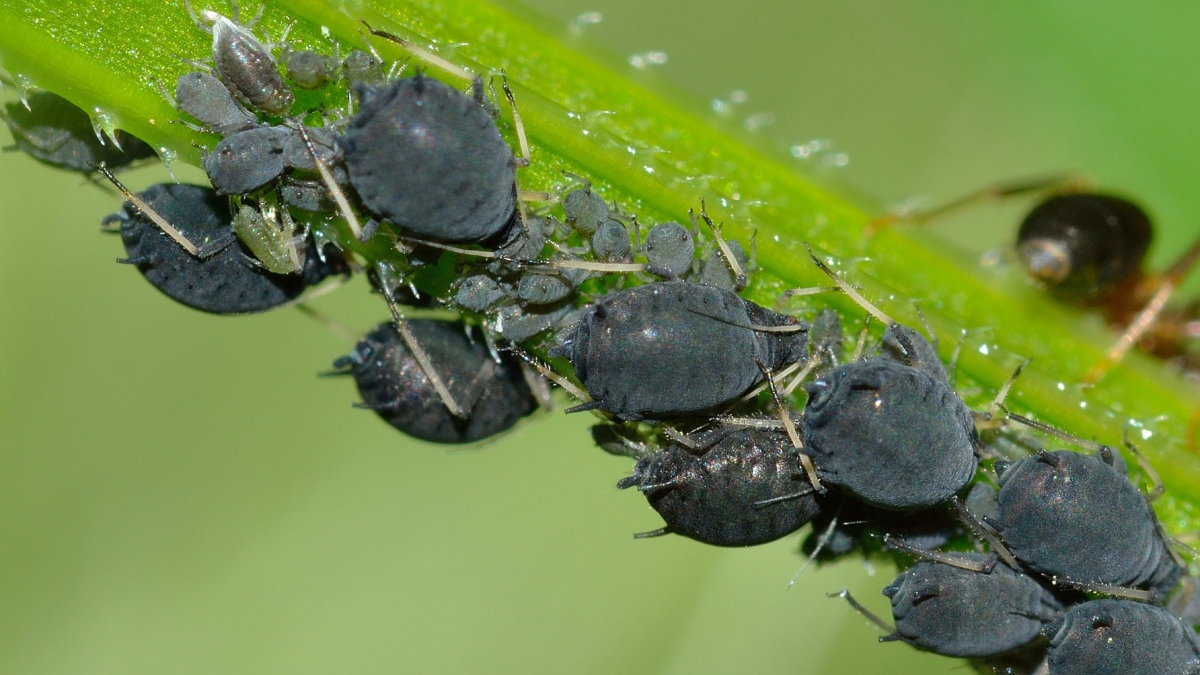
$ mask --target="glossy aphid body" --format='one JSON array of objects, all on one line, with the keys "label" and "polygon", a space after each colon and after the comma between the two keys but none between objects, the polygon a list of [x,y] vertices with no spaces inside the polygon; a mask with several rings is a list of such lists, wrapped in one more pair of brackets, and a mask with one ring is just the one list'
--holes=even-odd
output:
[{"label": "glossy aphid body", "polygon": [[[599,409],[626,420],[653,419],[707,414],[724,405],[730,404],[764,379],[760,365],[772,371],[806,358],[807,326],[793,318],[771,312],[725,289],[684,282],[659,282],[613,292],[592,304],[555,353],[569,357],[577,377],[593,400],[577,409]],[[764,332],[761,327],[793,327],[790,332]]]},{"label": "glossy aphid body", "polygon": [[437,242],[495,244],[504,242],[518,222],[514,174],[516,159],[484,105],[482,87],[477,84],[473,97],[420,73],[382,86],[357,86],[360,106],[340,140],[351,184],[368,210],[396,226],[402,233]]},{"label": "glossy aphid body", "polygon": [[28,110],[18,102],[5,103],[5,111],[0,115],[11,131],[17,148],[36,159],[59,168],[91,174],[101,162],[114,170],[125,167],[138,160],[156,157],[154,149],[139,139],[122,131],[116,131],[111,139],[102,140],[87,113],[60,96],[47,92],[35,92],[27,96]]},{"label": "glossy aphid body", "polygon": [[1030,570],[1067,583],[1147,589],[1165,595],[1184,572],[1172,558],[1148,500],[1104,454],[1092,455],[1070,451],[1043,452],[1010,464],[1000,462],[996,465],[1000,487],[997,497],[997,518],[991,522],[1012,554]]},{"label": "glossy aphid body", "polygon": [[251,31],[258,17],[243,25],[237,23],[238,17],[235,4],[233,20],[211,10],[203,10],[198,17],[185,0],[185,6],[198,27],[213,35],[211,56],[216,74],[238,101],[247,106],[278,117],[288,113],[294,101],[294,96],[284,82],[278,66],[269,49]]},{"label": "glossy aphid body", "polygon": [[467,443],[483,439],[508,429],[537,406],[519,366],[512,358],[503,357],[498,364],[490,355],[481,335],[471,338],[462,322],[425,319],[414,319],[406,322],[413,336],[428,355],[430,363],[463,410],[464,416],[455,416],[447,407],[424,370],[391,322],[379,325],[359,342],[354,352],[335,361],[335,368],[345,369],[354,377],[364,404],[396,429],[420,439],[442,443]]},{"label": "glossy aphid body", "polygon": [[307,245],[301,274],[274,274],[253,263],[231,237],[232,225],[227,202],[210,189],[198,186],[170,184],[153,186],[137,196],[169,222],[189,240],[198,245],[228,240],[229,244],[209,255],[197,256],[187,251],[128,201],[122,211],[105,218],[105,224],[119,224],[127,256],[124,262],[134,265],[153,286],[176,301],[202,311],[219,314],[243,314],[268,310],[299,298],[305,289],[346,268],[344,260],[330,249],[322,259],[311,242]]},{"label": "glossy aphid body", "polygon": [[1126,600],[1102,599],[1088,601],[1073,607],[1044,630],[1050,641],[1047,663],[1049,675],[1195,675],[1200,672],[1200,642],[1193,629],[1160,607]]},{"label": "glossy aphid body", "polygon": [[[750,546],[773,541],[796,531],[816,515],[820,508],[786,434],[776,429],[726,429],[711,432],[696,449],[674,443],[637,463],[631,476],[617,483],[619,488],[637,487],[666,523],[666,528],[654,534],[674,533],[716,546]],[[792,498],[764,503],[782,497]]]},{"label": "glossy aphid body", "polygon": [[[921,561],[899,575],[882,593],[890,599],[896,631],[890,639],[901,640],[919,648],[948,656],[966,658],[990,658],[1018,650],[1037,640],[1045,626],[1061,614],[1064,605],[1053,593],[1033,578],[1002,563],[996,563],[985,571],[976,571],[932,561]],[[981,564],[985,562],[983,554],[961,554],[964,559]]]}]

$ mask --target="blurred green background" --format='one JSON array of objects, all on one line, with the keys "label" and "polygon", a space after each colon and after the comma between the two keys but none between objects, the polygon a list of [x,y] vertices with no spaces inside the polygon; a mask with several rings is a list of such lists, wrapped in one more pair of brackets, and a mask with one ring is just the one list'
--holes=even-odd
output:
[{"label": "blurred green background", "polygon": [[[406,440],[367,412],[352,410],[353,382],[315,378],[352,345],[292,310],[257,317],[213,318],[174,305],[113,259],[122,254],[118,239],[97,234],[97,224],[119,201],[79,179],[10,153],[0,159],[0,673],[730,673],[962,673],[960,663],[921,655],[901,644],[875,645],[875,632],[826,592],[849,586],[879,611],[889,569],[871,576],[860,562],[810,571],[790,593],[783,587],[799,564],[795,538],[750,550],[715,550],[676,537],[634,542],[629,533],[656,528],[660,522],[641,498],[612,488],[629,464],[588,447],[585,416],[547,415],[484,447],[454,451]],[[774,0],[525,0],[558,32],[653,85],[683,89],[699,113],[742,134],[749,118],[758,142],[818,179],[848,187],[879,209],[913,194],[939,200],[999,179],[1063,170],[1084,170],[1101,185],[1140,197],[1160,222],[1155,261],[1168,260],[1195,234],[1200,209],[1196,185],[1200,8],[1193,3],[861,2]],[[933,231],[973,256],[1008,240],[1021,205],[1008,205],[937,224]],[[358,280],[316,304],[360,331],[385,317]],[[667,63],[638,71],[625,58],[650,51],[667,53]],[[572,39],[567,24],[586,11],[604,17]],[[160,168],[127,175],[138,188],[164,178]]]}]

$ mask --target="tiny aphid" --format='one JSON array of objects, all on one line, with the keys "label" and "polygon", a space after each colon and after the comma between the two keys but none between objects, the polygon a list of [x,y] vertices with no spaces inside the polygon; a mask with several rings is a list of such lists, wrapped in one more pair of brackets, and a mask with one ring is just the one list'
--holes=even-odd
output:
[{"label": "tiny aphid", "polygon": [[177,80],[174,98],[167,97],[176,108],[201,122],[203,126],[200,130],[213,132],[226,136],[257,127],[259,123],[258,119],[235,100],[226,86],[214,76],[200,71],[193,71],[180,76]]},{"label": "tiny aphid", "polygon": [[240,239],[268,271],[280,274],[298,273],[303,267],[303,247],[306,237],[295,235],[295,226],[285,205],[277,207],[263,203],[258,209],[243,201],[233,219],[233,227]]}]

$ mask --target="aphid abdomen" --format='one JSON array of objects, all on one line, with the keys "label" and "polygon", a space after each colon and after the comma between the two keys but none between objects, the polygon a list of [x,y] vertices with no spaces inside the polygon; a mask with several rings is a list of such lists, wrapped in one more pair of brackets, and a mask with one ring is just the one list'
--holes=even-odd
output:
[{"label": "aphid abdomen", "polygon": [[1050,638],[1048,669],[1049,675],[1159,675],[1168,674],[1192,675],[1200,669],[1200,642],[1192,629],[1160,607],[1126,600],[1100,599],[1086,602],[1072,608],[1044,631]]},{"label": "aphid abdomen", "polygon": [[443,242],[489,243],[502,238],[514,220],[516,209],[513,156],[491,117],[474,99],[438,81],[419,75],[379,88],[359,88],[362,104],[341,140],[350,181],[366,207],[404,231],[418,237]]},{"label": "aphid abdomen", "polygon": [[822,477],[853,497],[880,508],[895,510],[912,510],[930,507],[946,501],[973,480],[977,465],[972,418],[968,409],[945,383],[913,368],[883,358],[846,364],[805,387],[810,396],[804,419],[804,440]]},{"label": "aphid abdomen", "polygon": [[[294,97],[285,84],[276,63],[265,46],[246,29],[235,24],[225,17],[216,14],[213,20],[213,45],[212,52],[216,71],[233,95],[244,103],[272,115],[283,115],[290,110]],[[210,11],[206,16],[214,17]]]}]

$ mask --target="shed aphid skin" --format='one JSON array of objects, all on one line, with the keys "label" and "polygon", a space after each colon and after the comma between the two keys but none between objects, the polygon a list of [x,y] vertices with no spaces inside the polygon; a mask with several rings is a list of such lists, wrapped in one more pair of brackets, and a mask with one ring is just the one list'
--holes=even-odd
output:
[{"label": "shed aphid skin", "polygon": [[786,435],[772,429],[739,429],[725,428],[706,434],[694,449],[674,442],[662,450],[639,461],[630,477],[620,480],[617,488],[637,487],[667,524],[664,528],[635,536],[642,538],[672,533],[717,546],[750,546],[776,540],[795,532],[819,512],[819,507],[803,476],[797,474],[794,453]]},{"label": "shed aphid skin", "polygon": [[[462,322],[428,319],[410,319],[402,324],[411,337],[402,338],[395,321],[382,323],[360,341],[352,353],[336,360],[333,367],[346,370],[354,376],[365,408],[373,410],[393,427],[416,438],[439,443],[469,443],[493,436],[510,428],[538,406],[515,359],[502,357],[499,363],[493,359],[483,340],[469,337]],[[463,406],[461,415],[452,414],[427,374],[432,371],[439,374],[444,386]],[[421,344],[425,363],[421,364],[409,348],[410,344]]]},{"label": "shed aphid skin", "polygon": [[[121,211],[104,219],[104,224],[118,224],[128,258],[119,261],[135,266],[153,286],[176,301],[198,310],[219,314],[243,314],[263,311],[295,302],[310,288],[332,274],[348,271],[346,261],[334,250],[326,250],[324,257],[318,255],[314,244],[309,242],[304,255],[304,265],[300,274],[274,274],[251,262],[233,235],[228,202],[206,187],[173,184],[153,186],[135,196],[137,201],[126,202]],[[159,223],[151,220],[149,213],[171,226],[190,242],[198,242],[203,252],[211,242],[218,251],[204,258],[194,255],[164,233]]]},{"label": "shed aphid skin", "polygon": [[[806,357],[806,325],[791,317],[781,316],[746,300],[725,289],[683,282],[660,282],[612,292],[587,308],[580,322],[565,334],[563,343],[550,353],[569,357],[578,379],[595,400],[568,411],[599,409],[626,420],[703,415],[734,402],[763,379],[757,361],[773,371]],[[798,329],[789,333],[765,333],[755,326],[790,326]]]},{"label": "shed aphid skin", "polygon": [[223,234],[218,233],[216,237],[203,242],[199,245],[195,244],[174,225],[161,215],[148,203],[141,197],[131,192],[120,182],[106,165],[100,164],[94,168],[102,173],[121,193],[126,199],[142,216],[150,221],[173,240],[189,254],[201,259],[206,259],[222,251],[235,241],[231,231]]},{"label": "shed aphid skin", "polygon": [[295,225],[280,197],[277,205],[262,203],[257,208],[245,202],[241,203],[233,219],[233,227],[239,238],[267,270],[279,274],[294,274],[302,271],[304,262],[302,251],[298,246],[304,244],[307,235],[296,236]]},{"label": "shed aphid skin", "polygon": [[[1002,563],[988,565],[977,572],[925,559],[899,575],[881,592],[891,601],[895,632],[881,639],[885,641],[903,641],[918,648],[947,656],[963,658],[988,658],[1007,654],[1038,640],[1043,629],[1061,614],[1064,605],[1054,594],[1031,577]],[[964,559],[984,565],[987,561],[983,555],[972,553],[959,554]]]},{"label": "shed aphid skin", "polygon": [[1164,674],[1195,675],[1200,672],[1200,641],[1193,629],[1160,607],[1125,600],[1101,599],[1082,603],[1070,609],[1043,631],[1049,639],[1048,675],[1160,675]]},{"label": "shed aphid skin", "polygon": [[237,4],[232,2],[233,20],[211,10],[203,10],[197,15],[188,0],[184,0],[185,8],[197,27],[213,35],[212,57],[217,75],[235,97],[242,103],[271,115],[283,116],[289,111],[294,101],[294,96],[284,82],[278,67],[268,48],[250,30],[258,21],[265,7],[261,5],[256,16],[244,25],[240,25]]},{"label": "shed aphid skin", "polygon": [[86,112],[60,96],[49,92],[37,92],[26,96],[26,107],[17,102],[7,103],[0,115],[12,134],[16,148],[40,161],[58,168],[90,174],[96,165],[103,164],[114,170],[120,170],[140,160],[155,158],[154,148],[124,131],[116,131],[113,137],[105,141]]},{"label": "shed aphid skin", "polygon": [[968,485],[975,475],[981,448],[969,409],[948,385],[948,377],[931,345],[913,329],[901,326],[869,302],[813,255],[813,261],[848,295],[887,325],[881,357],[856,360],[837,367],[804,386],[809,395],[804,418],[804,442],[821,478],[845,493],[871,505],[890,510],[918,510],[944,503]]}]

